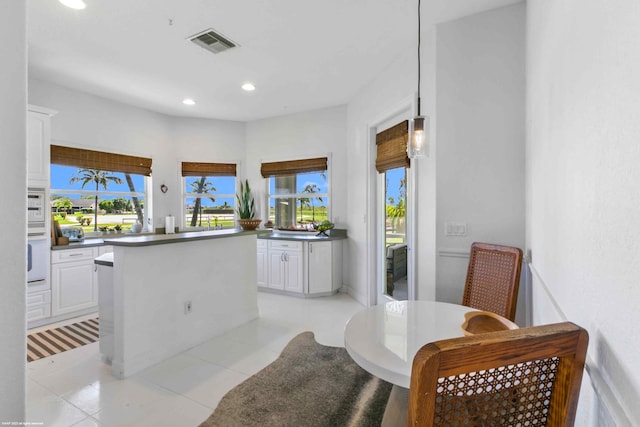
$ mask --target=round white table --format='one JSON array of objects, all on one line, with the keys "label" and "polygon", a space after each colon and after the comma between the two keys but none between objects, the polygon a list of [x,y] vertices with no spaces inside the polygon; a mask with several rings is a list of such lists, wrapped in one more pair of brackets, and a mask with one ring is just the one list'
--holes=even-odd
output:
[{"label": "round white table", "polygon": [[355,314],[347,323],[345,329],[345,345],[349,354],[357,364],[372,374],[386,381],[401,387],[409,388],[412,364],[414,356],[423,345],[434,341],[464,336],[461,326],[465,320],[465,313],[477,310],[461,305],[431,301],[395,301],[368,308]]},{"label": "round white table", "polygon": [[461,305],[431,301],[394,301],[365,309],[355,314],[347,323],[345,329],[345,346],[349,354],[356,363],[371,374],[394,385],[383,421],[383,425],[404,425],[406,421],[407,404],[413,358],[419,349],[426,344],[439,340],[465,336],[461,327],[465,320],[465,313],[477,310]]}]

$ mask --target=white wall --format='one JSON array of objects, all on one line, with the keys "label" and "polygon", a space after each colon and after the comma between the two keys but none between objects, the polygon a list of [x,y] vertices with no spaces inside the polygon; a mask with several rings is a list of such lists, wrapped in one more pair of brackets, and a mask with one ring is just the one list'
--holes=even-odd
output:
[{"label": "white wall", "polygon": [[246,175],[253,190],[260,195],[260,207],[263,219],[267,218],[266,201],[267,183],[260,174],[260,167],[262,162],[280,161],[329,156],[331,164],[330,178],[331,196],[331,217],[339,228],[344,227],[347,214],[346,207],[346,189],[345,185],[348,163],[346,159],[346,107],[340,106],[261,120],[246,123]]},{"label": "white wall", "polygon": [[[438,254],[436,300],[459,303],[462,299],[470,245],[476,241],[510,245],[524,249],[525,237],[525,13],[525,3],[521,3],[437,25],[437,107],[438,119],[437,140],[437,219],[436,230]],[[445,222],[467,223],[468,231],[466,236],[445,236]],[[517,321],[520,325],[525,323],[524,285],[520,294]]]},{"label": "white wall", "polygon": [[640,299],[640,219],[640,66],[640,4],[634,0],[619,0],[610,2],[569,0],[560,1],[539,0],[527,2],[527,246],[532,253],[534,323],[546,323],[568,319],[588,329],[590,336],[588,367],[588,380],[582,390],[583,397],[576,426],[640,425],[640,370],[637,363],[640,352],[640,311],[637,306]]},{"label": "white wall", "polygon": [[[45,81],[29,79],[29,103],[54,109],[59,112],[52,120],[52,143],[62,145],[148,157],[152,157],[153,207],[153,224],[147,224],[154,227],[164,227],[164,217],[170,214],[176,216],[181,213],[180,161],[227,162],[241,161],[244,156],[244,123],[229,121],[179,118],[167,116],[74,90]],[[170,187],[166,195],[157,190],[163,183]]]},{"label": "white wall", "polygon": [[0,255],[0,271],[2,275],[0,282],[0,354],[0,422],[18,422],[24,420],[25,411],[26,325],[26,205],[26,113],[27,109],[26,90],[26,2],[3,1],[0,17],[0,57],[3,63],[0,73],[0,136],[2,151],[0,158],[0,177],[3,184],[2,196],[5,225],[2,232],[2,247]]},{"label": "white wall", "polygon": [[[417,91],[417,64],[416,49],[403,49],[404,54],[391,64],[348,103],[347,148],[346,156],[350,159],[346,184],[348,189],[347,212],[347,222],[349,233],[348,247],[350,268],[349,293],[362,304],[375,304],[375,261],[375,204],[376,186],[375,157],[372,153],[375,142],[370,137],[371,128],[394,116],[407,105],[409,99],[409,110],[404,112],[406,119],[416,114],[410,108]],[[435,33],[433,28],[422,28],[422,83],[421,88],[422,114],[430,116],[432,124],[431,135],[431,157],[412,161],[412,167],[417,170],[416,188],[417,244],[414,249],[416,256],[416,291],[418,299],[433,299],[435,295],[435,155],[435,71],[434,67],[435,53]]]}]

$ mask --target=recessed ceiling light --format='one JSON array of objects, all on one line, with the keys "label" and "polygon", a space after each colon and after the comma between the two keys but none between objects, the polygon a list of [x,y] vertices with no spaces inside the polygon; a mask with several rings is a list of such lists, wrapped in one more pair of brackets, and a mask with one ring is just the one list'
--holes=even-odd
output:
[{"label": "recessed ceiling light", "polygon": [[241,88],[246,91],[252,91],[256,89],[255,85],[253,83],[249,82],[242,84]]},{"label": "recessed ceiling light", "polygon": [[86,9],[86,5],[83,0],[59,0],[60,3],[70,8],[78,10]]},{"label": "recessed ceiling light", "polygon": [[195,105],[195,101],[193,99],[187,98],[182,101],[182,102],[184,105],[188,105],[190,106]]}]

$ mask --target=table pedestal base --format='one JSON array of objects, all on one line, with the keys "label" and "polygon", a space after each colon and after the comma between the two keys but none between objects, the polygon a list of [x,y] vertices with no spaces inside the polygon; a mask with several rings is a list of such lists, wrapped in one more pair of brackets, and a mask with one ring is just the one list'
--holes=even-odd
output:
[{"label": "table pedestal base", "polygon": [[407,420],[408,402],[409,390],[403,387],[393,385],[384,414],[381,426],[384,427],[406,426]]}]

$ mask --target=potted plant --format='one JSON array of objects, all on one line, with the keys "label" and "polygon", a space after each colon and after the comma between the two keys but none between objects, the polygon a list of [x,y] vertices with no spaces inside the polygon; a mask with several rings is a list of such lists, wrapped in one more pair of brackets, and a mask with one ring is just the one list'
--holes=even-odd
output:
[{"label": "potted plant", "polygon": [[247,179],[245,182],[240,184],[240,192],[236,195],[237,203],[236,211],[240,219],[237,221],[243,230],[255,230],[261,222],[261,219],[255,219],[255,202]]},{"label": "potted plant", "polygon": [[118,234],[122,232],[122,226],[120,224],[116,224],[114,227],[114,229]]}]

